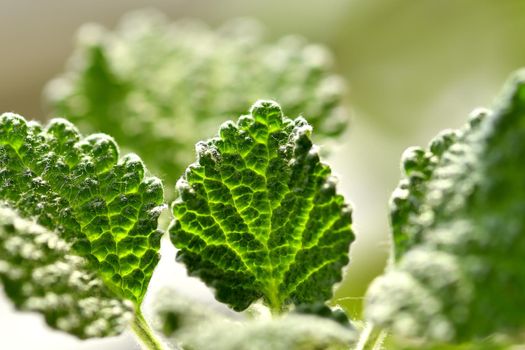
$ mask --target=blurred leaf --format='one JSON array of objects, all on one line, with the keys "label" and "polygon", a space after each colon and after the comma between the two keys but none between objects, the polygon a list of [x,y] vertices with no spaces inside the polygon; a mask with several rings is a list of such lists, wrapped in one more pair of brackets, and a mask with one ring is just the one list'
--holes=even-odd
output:
[{"label": "blurred leaf", "polygon": [[316,304],[308,304],[298,305],[293,311],[294,313],[306,315],[313,315],[326,318],[338,323],[346,327],[352,327],[347,315],[342,309],[336,308],[334,309],[329,307],[323,303],[318,303]]},{"label": "blurred leaf", "polygon": [[267,349],[278,350],[315,350],[319,349],[330,350],[348,350],[357,339],[357,332],[328,319],[309,315],[289,315],[271,320],[262,321],[252,320],[243,324],[235,323],[210,325],[208,329],[188,338],[188,344],[199,350],[228,350],[232,349],[243,350],[263,350]]},{"label": "blurred leaf", "polygon": [[128,325],[133,315],[132,303],[121,299],[107,288],[102,280],[96,274],[85,259],[73,254],[70,245],[60,238],[57,233],[50,231],[33,221],[23,219],[12,209],[0,203],[0,277],[7,295],[18,309],[41,312],[49,326],[83,338],[107,336],[120,334]]},{"label": "blurred leaf", "polygon": [[376,324],[392,329],[393,334],[435,341],[466,341],[482,338],[495,333],[513,334],[524,328],[525,318],[522,311],[525,306],[525,272],[521,263],[525,250],[525,221],[522,215],[525,211],[525,184],[523,180],[525,152],[525,80],[522,72],[510,80],[493,111],[477,111],[466,127],[457,131],[448,131],[432,141],[428,150],[410,149],[404,159],[405,176],[392,198],[392,221],[397,261],[393,268],[373,283],[368,292],[366,313],[368,318]]},{"label": "blurred leaf", "polygon": [[300,37],[285,37],[274,43],[266,43],[258,24],[248,20],[233,21],[214,31],[195,21],[182,21],[171,23],[157,12],[138,12],[126,16],[115,31],[110,32],[98,26],[91,25],[83,28],[79,36],[78,48],[65,74],[48,85],[47,96],[56,114],[66,115],[86,130],[106,132],[114,136],[120,144],[140,154],[151,167],[170,183],[174,184],[193,157],[193,144],[214,132],[220,123],[247,112],[251,103],[258,98],[269,98],[281,101],[286,110],[295,115],[305,113],[319,136],[331,136],[341,134],[346,124],[346,113],[341,105],[345,88],[341,78],[332,73],[332,57],[324,47],[308,43]]},{"label": "blurred leaf", "polygon": [[315,350],[319,349],[336,350],[348,350],[357,338],[357,333],[354,328],[344,326],[332,320],[311,315],[290,314],[286,316],[269,319],[248,319],[241,322],[219,313],[209,307],[199,306],[189,300],[185,299],[171,290],[164,290],[156,297],[155,308],[156,328],[163,332],[172,344],[182,346],[186,349],[203,350],[264,350],[268,349],[277,350]]}]

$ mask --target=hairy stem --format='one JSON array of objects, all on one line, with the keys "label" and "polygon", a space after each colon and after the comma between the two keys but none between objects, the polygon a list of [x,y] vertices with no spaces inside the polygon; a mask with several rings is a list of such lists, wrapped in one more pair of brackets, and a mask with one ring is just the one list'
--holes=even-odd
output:
[{"label": "hairy stem", "polygon": [[383,349],[382,345],[387,335],[387,330],[374,328],[374,325],[371,323],[367,323],[366,327],[362,331],[357,345],[356,346],[355,350],[381,350]]},{"label": "hairy stem", "polygon": [[135,316],[134,320],[132,324],[132,328],[137,337],[138,337],[147,350],[163,350],[163,347],[159,341],[155,337],[151,329],[147,323],[139,307],[136,308]]},{"label": "hairy stem", "polygon": [[388,334],[389,333],[385,330],[383,329],[378,332],[376,337],[375,338],[375,342],[373,347],[372,350],[380,350],[384,349],[383,344]]},{"label": "hairy stem", "polygon": [[268,297],[268,305],[271,312],[272,316],[276,316],[282,314],[283,310],[281,301],[280,300],[278,293],[278,289],[276,286],[277,284],[274,280],[270,288],[269,287],[266,294]]}]

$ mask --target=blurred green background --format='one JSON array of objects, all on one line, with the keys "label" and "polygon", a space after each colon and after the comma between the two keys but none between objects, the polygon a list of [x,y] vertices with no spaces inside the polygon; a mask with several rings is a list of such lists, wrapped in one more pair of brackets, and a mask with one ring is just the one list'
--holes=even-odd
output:
[{"label": "blurred green background", "polygon": [[[47,114],[42,102],[41,94],[44,84],[62,71],[73,48],[75,32],[82,23],[96,22],[112,28],[124,12],[145,7],[154,7],[164,12],[174,20],[181,18],[199,18],[213,25],[219,25],[227,19],[242,16],[256,17],[266,26],[270,37],[278,37],[288,34],[300,34],[312,41],[326,44],[334,53],[338,72],[344,76],[349,86],[347,101],[353,112],[350,126],[329,159],[340,179],[340,189],[354,205],[354,226],[358,236],[351,253],[352,261],[345,280],[336,293],[335,302],[343,306],[354,316],[359,315],[362,295],[371,279],[383,270],[388,252],[388,199],[399,178],[399,159],[404,149],[411,145],[424,145],[441,129],[459,127],[466,121],[468,113],[477,106],[489,106],[505,79],[512,71],[525,65],[525,48],[522,35],[525,31],[525,1],[521,0],[297,0],[280,1],[202,0],[143,1],[135,0],[88,1],[74,0],[0,0],[0,111],[12,111],[34,119],[43,119]],[[47,330],[39,317],[14,313],[2,296],[0,300],[0,348],[77,349],[121,348],[130,349],[136,347],[130,335],[108,340],[96,340],[81,344],[69,336]],[[172,283],[175,278],[169,269],[163,268],[156,276],[155,284]]]}]

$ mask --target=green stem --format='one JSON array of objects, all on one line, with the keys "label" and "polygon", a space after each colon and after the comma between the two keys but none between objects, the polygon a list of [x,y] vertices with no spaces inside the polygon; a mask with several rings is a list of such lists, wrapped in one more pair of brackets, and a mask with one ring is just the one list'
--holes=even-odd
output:
[{"label": "green stem", "polygon": [[383,347],[383,343],[387,335],[387,330],[374,328],[374,325],[371,323],[367,323],[366,327],[362,330],[357,346],[356,344],[355,350],[381,350]]},{"label": "green stem", "polygon": [[276,316],[282,314],[283,311],[282,304],[278,295],[278,290],[276,286],[276,283],[272,283],[272,286],[269,288],[267,294],[266,292],[267,297],[268,305],[270,309],[272,316]]},{"label": "green stem", "polygon": [[270,305],[270,309],[272,317],[275,317],[280,315],[283,313],[283,309],[280,303],[271,303]]},{"label": "green stem", "polygon": [[147,323],[139,307],[136,307],[135,317],[132,324],[132,328],[137,337],[139,338],[147,350],[163,350],[163,347],[159,341],[155,337],[152,330]]},{"label": "green stem", "polygon": [[383,345],[388,334],[388,333],[386,330],[382,329],[377,335],[376,340],[374,346],[372,350],[381,350],[384,348]]}]

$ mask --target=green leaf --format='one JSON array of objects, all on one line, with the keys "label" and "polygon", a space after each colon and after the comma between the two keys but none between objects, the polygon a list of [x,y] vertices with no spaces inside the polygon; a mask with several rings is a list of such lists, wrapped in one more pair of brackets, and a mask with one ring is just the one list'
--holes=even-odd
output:
[{"label": "green leaf", "polygon": [[[442,153],[436,153],[431,151],[427,151],[419,147],[410,147],[404,153],[402,159],[402,166],[405,177],[401,181],[392,196],[390,205],[391,211],[390,217],[395,246],[396,259],[403,255],[411,246],[420,241],[420,234],[413,232],[420,227],[411,225],[411,221],[413,214],[424,208],[424,201],[427,182],[433,175],[436,167],[441,157]],[[433,143],[438,144],[442,144],[445,149],[456,140],[457,134],[453,131],[446,130],[434,139]]]},{"label": "green leaf", "polygon": [[118,297],[130,300],[139,306],[145,293],[153,271],[159,259],[158,251],[160,244],[161,232],[157,230],[157,219],[162,208],[163,194],[162,185],[158,179],[145,176],[145,167],[136,155],[129,154],[119,159],[119,151],[114,141],[108,135],[96,134],[83,138],[72,124],[62,119],[54,119],[45,128],[34,122],[27,122],[18,115],[7,113],[0,116],[0,200],[18,212],[21,217],[31,220],[55,234],[70,245],[71,254],[84,258],[89,271],[95,272]]},{"label": "green leaf", "polygon": [[525,272],[521,263],[525,252],[525,188],[523,178],[525,170],[525,80],[522,72],[510,80],[493,111],[477,110],[466,127],[457,131],[447,131],[432,142],[428,150],[410,149],[404,159],[405,176],[392,198],[392,220],[397,262],[393,268],[373,283],[368,293],[366,315],[374,323],[392,328],[394,334],[437,341],[468,341],[482,338],[494,333],[516,334],[525,326],[524,308]]},{"label": "green leaf", "polygon": [[242,116],[237,123],[227,122],[221,126],[218,137],[197,144],[198,161],[190,166],[176,185],[180,196],[173,204],[173,213],[176,219],[169,228],[172,241],[179,250],[177,259],[185,263],[190,274],[199,277],[216,290],[216,298],[237,310],[242,310],[261,297],[274,311],[280,311],[285,305],[322,302],[331,297],[333,284],[341,279],[341,270],[348,262],[348,248],[354,237],[351,227],[351,210],[341,195],[336,194],[335,181],[328,166],[320,162],[318,150],[310,140],[311,128],[302,117],[292,120],[283,116],[280,106],[270,101],[259,101],[252,107],[250,115]]},{"label": "green leaf", "polygon": [[119,298],[105,286],[103,282],[93,271],[86,260],[72,253],[71,246],[59,237],[57,233],[50,231],[33,221],[20,218],[17,212],[0,203],[0,280],[3,284],[7,295],[18,309],[41,312],[51,327],[62,330],[82,338],[99,337],[119,334],[127,327],[133,316],[132,303]]},{"label": "green leaf", "polygon": [[157,329],[174,345],[189,349],[204,350],[264,350],[268,349],[277,350],[347,350],[356,342],[358,335],[356,330],[352,327],[346,327],[330,319],[309,315],[290,314],[272,319],[250,319],[242,320],[229,317],[212,308],[197,304],[179,295],[173,290],[166,289],[161,291],[157,297],[154,305],[154,323]]},{"label": "green leaf", "polygon": [[47,98],[57,115],[66,115],[83,130],[105,132],[114,136],[120,145],[138,153],[154,171],[171,184],[175,183],[193,158],[193,144],[213,134],[220,123],[246,113],[251,103],[259,98],[269,98],[281,101],[285,109],[294,115],[305,114],[319,136],[332,136],[340,134],[345,128],[347,114],[342,103],[345,87],[341,77],[334,74],[331,54],[322,46],[309,43],[301,37],[285,37],[274,42],[268,41],[258,23],[246,20],[235,20],[213,31],[198,21],[185,21],[171,22],[157,12],[140,12],[127,15],[113,32],[96,25],[85,26],[80,32],[77,51],[73,56],[66,72],[47,87]]}]

